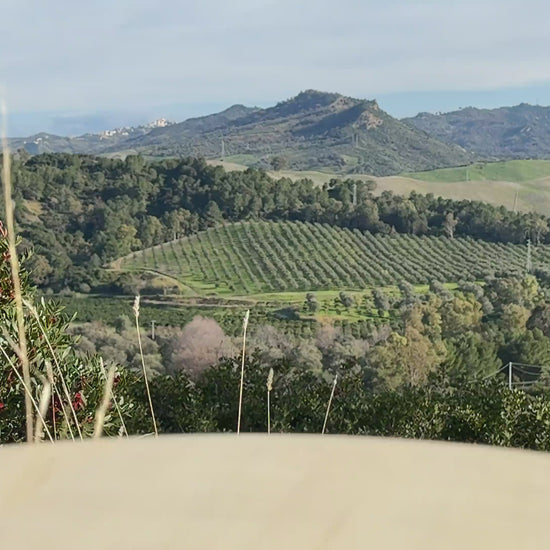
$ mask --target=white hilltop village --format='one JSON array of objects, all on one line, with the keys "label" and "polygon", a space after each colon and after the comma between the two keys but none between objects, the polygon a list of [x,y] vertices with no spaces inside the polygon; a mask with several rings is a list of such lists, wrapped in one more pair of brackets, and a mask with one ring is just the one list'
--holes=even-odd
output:
[{"label": "white hilltop village", "polygon": [[100,138],[105,139],[116,136],[127,136],[134,132],[138,130],[161,128],[169,126],[175,123],[169,121],[165,118],[160,118],[147,124],[136,127],[125,127],[108,130],[104,131],[100,133]]}]

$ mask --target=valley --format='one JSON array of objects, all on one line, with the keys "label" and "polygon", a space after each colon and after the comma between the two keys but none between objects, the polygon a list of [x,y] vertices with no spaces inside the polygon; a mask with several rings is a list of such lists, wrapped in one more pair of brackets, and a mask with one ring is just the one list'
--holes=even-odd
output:
[{"label": "valley", "polygon": [[[367,422],[340,408],[334,415],[342,433],[418,434],[422,424],[394,426],[408,415],[387,404],[395,398],[408,406],[420,398],[428,422],[457,422],[458,431],[449,426],[428,433],[462,440],[467,420],[429,414],[423,392],[431,392],[438,406],[480,410],[480,418],[488,419],[487,410],[509,411],[500,401],[512,387],[522,391],[520,410],[543,414],[534,394],[547,391],[550,383],[545,365],[550,365],[550,161],[543,158],[482,161],[455,145],[436,140],[380,111],[376,103],[309,91],[269,109],[232,108],[226,112],[180,123],[64,140],[69,152],[54,152],[59,142],[47,139],[49,152],[17,150],[12,158],[15,202],[26,289],[37,308],[29,310],[39,324],[29,324],[33,361],[38,365],[45,353],[41,334],[48,330],[63,355],[84,429],[97,405],[99,365],[117,366],[122,418],[133,434],[147,431],[150,419],[140,377],[149,376],[162,432],[231,430],[235,419],[224,411],[235,406],[234,393],[224,394],[235,383],[243,329],[248,328],[245,384],[247,399],[265,387],[266,369],[275,369],[275,402],[286,419],[275,426],[281,431],[318,429],[319,405],[311,419],[304,410],[303,399],[322,401],[331,381],[338,375],[353,409],[363,411],[373,399],[381,399],[377,414],[388,414],[388,424]],[[248,431],[264,426],[256,403],[244,425]],[[547,448],[536,439],[507,425],[528,447]],[[494,429],[471,436],[476,442],[494,441]],[[0,402],[15,406],[14,396],[0,393]],[[464,401],[451,406],[448,389]],[[21,439],[21,415],[17,427],[10,440]],[[6,318],[14,318],[9,297]],[[117,423],[105,426],[112,435]],[[223,140],[224,157],[217,149]]]}]

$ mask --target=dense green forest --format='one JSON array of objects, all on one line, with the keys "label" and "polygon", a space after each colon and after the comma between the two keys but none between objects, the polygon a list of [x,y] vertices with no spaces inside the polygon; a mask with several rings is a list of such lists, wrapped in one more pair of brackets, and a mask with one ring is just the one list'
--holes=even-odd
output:
[{"label": "dense green forest", "polygon": [[[30,157],[22,151],[14,157],[13,172],[18,228],[24,244],[34,249],[31,269],[34,283],[58,291],[66,288],[87,292],[91,289],[116,289],[116,276],[100,269],[105,263],[138,250],[228,222],[243,220],[284,220],[322,223],[374,233],[399,233],[456,237],[468,236],[496,242],[525,243],[528,237],[535,244],[549,241],[548,220],[541,215],[515,213],[483,203],[450,200],[413,193],[407,198],[386,192],[376,195],[373,183],[334,180],[320,188],[308,180],[273,179],[261,170],[249,169],[244,172],[227,172],[200,159],[169,159],[150,163],[138,156],[128,156],[125,161],[79,155],[47,154]],[[356,188],[356,203],[352,200]]]}]

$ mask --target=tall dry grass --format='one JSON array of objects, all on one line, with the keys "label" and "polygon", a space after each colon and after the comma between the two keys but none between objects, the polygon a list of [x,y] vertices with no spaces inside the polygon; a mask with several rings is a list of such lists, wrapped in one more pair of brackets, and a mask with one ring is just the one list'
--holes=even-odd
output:
[{"label": "tall dry grass", "polygon": [[[113,402],[118,415],[119,419],[121,423],[121,429],[122,435],[129,436],[123,417],[120,407],[114,393],[113,387],[112,386],[110,391],[111,395],[111,399]],[[101,356],[99,359],[101,368],[106,384],[108,380],[108,376],[104,366],[103,358]]]},{"label": "tall dry grass", "polygon": [[334,397],[336,386],[337,384],[338,374],[336,374],[333,381],[332,388],[329,400],[327,406],[325,417],[322,430],[322,434],[325,434],[330,411],[332,402]]},{"label": "tall dry grass", "polygon": [[[43,383],[43,387],[39,403],[39,417],[41,420],[41,422],[36,422],[34,438],[35,441],[41,441],[43,438],[44,429],[47,427],[44,420],[47,413],[47,410],[50,404],[50,399],[52,396],[52,386],[48,380],[44,379]],[[54,434],[54,439],[52,439],[52,443],[55,439],[55,432]]]},{"label": "tall dry grass", "polygon": [[[35,319],[45,341],[52,356],[61,385],[63,390],[64,396],[71,411],[75,426],[81,441],[83,438],[82,432],[79,423],[75,408],[73,406],[69,390],[59,362],[48,335],[40,319],[40,317],[34,306],[28,300],[23,300],[24,305],[28,309]],[[70,436],[74,441],[74,435],[71,426],[71,420],[65,406],[63,398],[57,390],[57,386],[55,382],[55,377],[48,362],[45,363],[52,383],[54,394],[58,394],[61,407]]]},{"label": "tall dry grass", "polygon": [[274,374],[273,368],[270,368],[266,384],[267,392],[267,430],[269,435],[271,432],[271,413],[270,400],[270,396],[272,389]]},{"label": "tall dry grass", "polygon": [[[31,387],[26,384],[19,370],[3,347],[0,345],[0,353],[2,353],[8,362],[23,388],[26,396],[31,404],[31,408],[32,406],[36,410],[37,416],[44,428],[49,438],[52,443],[54,442],[53,438],[48,428],[44,418],[41,414],[40,409],[34,398],[32,394]],[[28,442],[34,442],[34,432],[32,436]]]},{"label": "tall dry grass", "polygon": [[135,297],[133,309],[135,320],[137,335],[139,349],[147,396],[151,413],[153,426],[155,437],[158,437],[158,432],[156,420],[151,396],[144,358],[139,324],[140,302],[140,297],[139,295]]},{"label": "tall dry grass", "polygon": [[94,433],[93,437],[96,438],[101,437],[103,431],[106,413],[111,399],[112,399],[112,391],[115,374],[115,367],[113,364],[109,370],[105,383],[102,402],[96,412],[94,424]]},{"label": "tall dry grass", "polygon": [[245,358],[246,348],[246,337],[250,311],[247,310],[244,317],[243,322],[243,338],[242,357],[241,372],[240,383],[239,398],[238,415],[237,430],[237,434],[240,434],[242,407],[243,394],[244,378]]},{"label": "tall dry grass", "polygon": [[16,247],[11,178],[11,163],[10,152],[7,137],[7,110],[6,103],[2,99],[1,103],[2,125],[2,150],[3,154],[2,177],[7,233],[14,297],[16,308],[19,356],[23,375],[22,377],[26,387],[25,396],[26,434],[27,442],[32,443],[34,435],[33,430],[34,423],[32,397],[31,379],[26,337],[19,264]]}]

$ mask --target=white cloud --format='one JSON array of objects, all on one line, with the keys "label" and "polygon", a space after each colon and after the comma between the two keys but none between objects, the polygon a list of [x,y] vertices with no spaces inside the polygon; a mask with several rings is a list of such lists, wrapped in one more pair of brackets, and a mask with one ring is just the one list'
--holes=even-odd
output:
[{"label": "white cloud", "polygon": [[3,16],[0,22],[0,84],[7,86],[9,102],[15,110],[127,108],[151,104],[220,101],[251,102],[283,98],[309,87],[368,97],[402,91],[495,89],[550,81],[550,64],[547,59],[547,22],[550,18],[550,4],[543,0],[424,0],[291,0],[228,0],[176,1],[97,0],[87,3],[53,0],[49,2],[3,0]]}]

